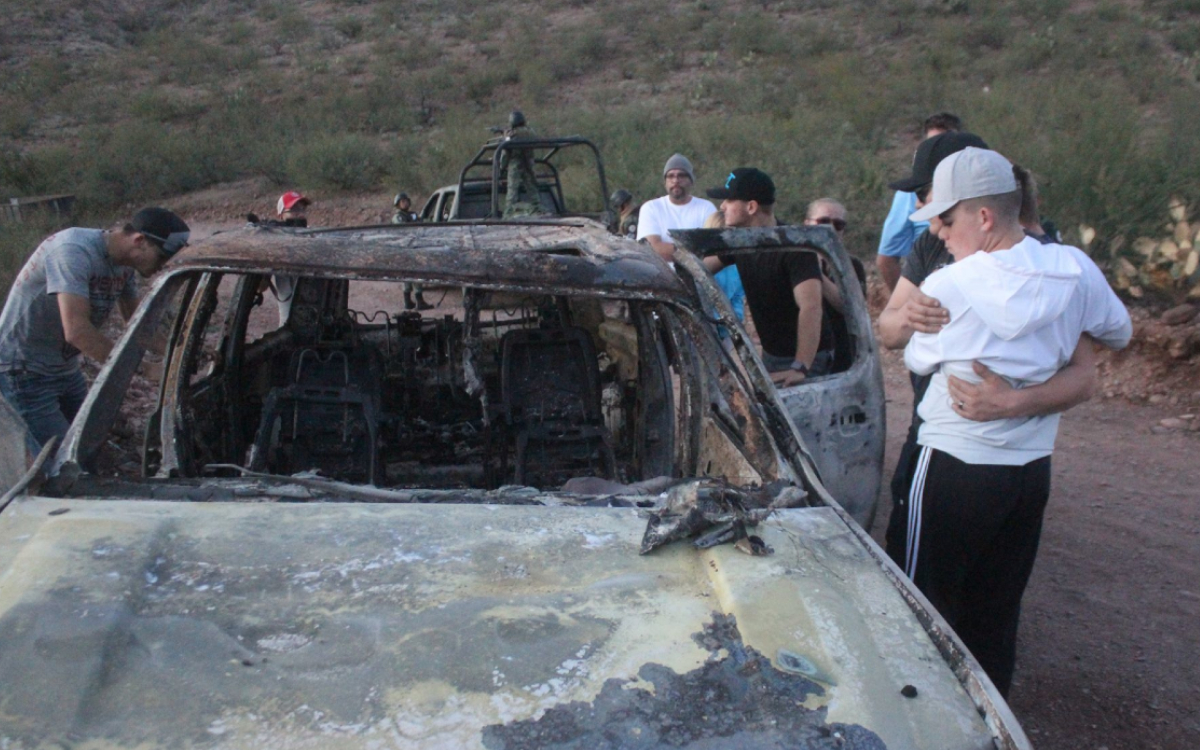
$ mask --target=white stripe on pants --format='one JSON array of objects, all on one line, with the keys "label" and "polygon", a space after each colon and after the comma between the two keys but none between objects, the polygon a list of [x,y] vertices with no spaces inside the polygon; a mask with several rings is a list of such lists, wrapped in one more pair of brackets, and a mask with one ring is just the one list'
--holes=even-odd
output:
[{"label": "white stripe on pants", "polygon": [[905,572],[911,580],[915,578],[919,551],[920,534],[922,510],[922,500],[932,449],[922,445],[920,451],[910,487],[909,497],[908,522],[905,567]]}]

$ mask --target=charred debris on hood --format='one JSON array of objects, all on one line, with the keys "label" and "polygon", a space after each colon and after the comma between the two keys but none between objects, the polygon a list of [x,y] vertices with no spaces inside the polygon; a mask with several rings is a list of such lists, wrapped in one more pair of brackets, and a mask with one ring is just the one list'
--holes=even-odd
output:
[{"label": "charred debris on hood", "polygon": [[678,747],[735,748],[768,747],[841,748],[845,750],[883,750],[887,747],[879,736],[861,725],[827,722],[827,708],[805,709],[809,697],[825,695],[824,687],[800,674],[776,668],[766,656],[744,643],[734,616],[713,612],[713,619],[692,639],[710,654],[700,667],[682,674],[660,664],[646,663],[639,669],[638,680],[654,685],[652,690],[628,684],[633,681],[610,678],[593,701],[574,701],[549,708],[540,717],[487,726],[483,731],[483,746],[489,750],[555,750],[584,747],[600,749]]}]

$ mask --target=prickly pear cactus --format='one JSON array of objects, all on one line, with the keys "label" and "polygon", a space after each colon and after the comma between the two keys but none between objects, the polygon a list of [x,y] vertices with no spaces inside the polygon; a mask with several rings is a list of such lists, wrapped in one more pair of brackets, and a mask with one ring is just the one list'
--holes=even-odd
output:
[{"label": "prickly pear cactus", "polygon": [[[1162,234],[1156,237],[1142,236],[1129,243],[1117,240],[1110,244],[1109,249],[1113,260],[1109,268],[1109,275],[1114,287],[1136,298],[1141,298],[1150,290],[1164,296],[1200,300],[1200,222],[1190,223],[1187,204],[1177,196],[1169,202],[1169,220],[1163,226]],[[1085,248],[1095,240],[1096,233],[1091,227],[1081,225],[1080,234]]]}]

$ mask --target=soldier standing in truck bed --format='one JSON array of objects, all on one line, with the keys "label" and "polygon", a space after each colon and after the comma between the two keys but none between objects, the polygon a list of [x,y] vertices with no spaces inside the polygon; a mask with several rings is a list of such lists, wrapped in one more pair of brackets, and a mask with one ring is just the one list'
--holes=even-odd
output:
[{"label": "soldier standing in truck bed", "polygon": [[524,115],[519,111],[515,110],[510,114],[508,126],[505,130],[502,144],[514,144],[505,148],[501,158],[501,169],[507,174],[507,193],[503,218],[542,215],[547,213],[542,205],[536,178],[533,149],[515,145],[521,141],[530,139],[535,135],[528,127]]}]

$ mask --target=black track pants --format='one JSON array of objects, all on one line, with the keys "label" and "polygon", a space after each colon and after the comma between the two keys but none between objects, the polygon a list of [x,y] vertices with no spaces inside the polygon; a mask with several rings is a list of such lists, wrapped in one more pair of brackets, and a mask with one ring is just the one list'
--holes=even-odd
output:
[{"label": "black track pants", "polygon": [[967,464],[943,452],[922,446],[910,469],[911,480],[907,502],[894,508],[887,534],[888,552],[951,625],[1003,694],[1007,695],[1012,678],[1021,599],[1035,561],[1050,486],[1051,466],[1049,456],[1022,466]]}]

